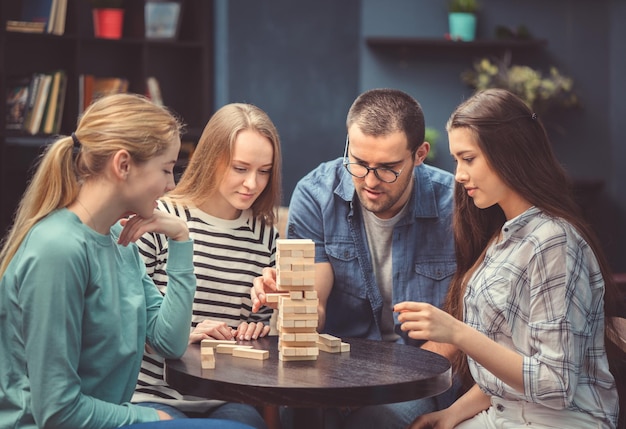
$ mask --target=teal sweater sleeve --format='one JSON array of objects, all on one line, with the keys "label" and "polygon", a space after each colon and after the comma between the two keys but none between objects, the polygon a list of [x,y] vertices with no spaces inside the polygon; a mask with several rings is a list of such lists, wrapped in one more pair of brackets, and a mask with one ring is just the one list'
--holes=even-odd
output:
[{"label": "teal sweater sleeve", "polygon": [[[188,344],[192,313],[192,307],[195,290],[195,276],[191,265],[191,274],[189,270],[193,259],[193,246],[189,242],[181,242],[168,240],[169,250],[167,270],[168,278],[168,291],[164,299],[148,275],[144,276],[144,286],[148,308],[147,342],[155,352],[166,358],[178,358],[183,355]],[[193,288],[188,287],[191,283]]]},{"label": "teal sweater sleeve", "polygon": [[68,227],[68,212],[64,210],[39,223],[23,243],[0,282],[0,314],[8,322],[0,336],[0,365],[3,375],[0,385],[0,421],[12,421],[15,428],[50,427],[97,428],[115,428],[127,424],[158,420],[156,410],[128,403],[134,390],[146,340],[154,349],[168,357],[182,356],[187,346],[195,282],[192,261],[192,241],[172,243],[171,288],[165,299],[161,296],[148,276],[134,244],[127,247],[117,245],[114,236],[104,236],[91,231],[78,221]]}]

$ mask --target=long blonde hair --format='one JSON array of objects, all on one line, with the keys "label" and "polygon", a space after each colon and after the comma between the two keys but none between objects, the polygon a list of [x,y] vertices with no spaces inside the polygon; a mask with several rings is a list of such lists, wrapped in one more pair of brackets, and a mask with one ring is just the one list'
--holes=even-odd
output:
[{"label": "long blonde hair", "polygon": [[252,206],[254,216],[273,226],[275,222],[275,210],[280,203],[281,193],[281,153],[279,136],[275,126],[267,114],[261,109],[251,104],[239,103],[231,103],[220,108],[210,119],[204,129],[193,155],[176,188],[167,195],[172,199],[182,202],[190,202],[197,206],[205,202],[216,192],[225,173],[232,160],[233,145],[239,133],[245,130],[252,130],[258,132],[269,140],[273,147],[273,159],[270,179],[268,184]]},{"label": "long blonde hair", "polygon": [[56,209],[67,207],[76,199],[82,183],[101,175],[108,160],[116,152],[123,149],[128,151],[134,162],[140,164],[164,152],[180,135],[182,124],[165,108],[155,105],[143,96],[132,94],[117,94],[101,98],[90,105],[79,119],[74,138],[81,143],[75,146],[73,136],[61,137],[48,147],[40,159],[36,171],[25,192],[17,208],[13,224],[3,241],[0,253],[0,278],[6,269],[28,232],[36,223]]}]

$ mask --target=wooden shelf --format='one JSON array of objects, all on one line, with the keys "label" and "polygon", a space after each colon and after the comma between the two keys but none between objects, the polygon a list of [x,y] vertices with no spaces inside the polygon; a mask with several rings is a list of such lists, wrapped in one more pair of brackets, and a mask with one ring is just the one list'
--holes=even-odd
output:
[{"label": "wooden shelf", "polygon": [[[65,32],[63,36],[6,31],[5,19],[19,20],[23,0],[1,0],[0,5],[0,71],[0,93],[5,94],[9,76],[30,76],[34,73],[63,69],[68,78],[62,119],[59,134],[68,135],[74,130],[79,112],[79,77],[83,74],[92,74],[99,77],[118,76],[129,79],[129,92],[146,94],[146,78],[153,77],[158,79],[165,104],[186,124],[187,133],[182,138],[188,141],[196,141],[213,110],[213,79],[214,73],[213,56],[213,31],[207,23],[213,22],[213,0],[180,0],[182,5],[178,37],[168,40],[146,38],[144,28],[144,0],[126,1],[123,36],[120,40],[94,38],[92,11],[89,2],[82,0],[68,0]],[[31,167],[43,148],[53,140],[55,136],[40,134],[32,136],[24,131],[5,130],[6,106],[3,101],[0,105],[0,218],[0,234],[10,224],[13,212],[32,173]]]},{"label": "wooden shelf", "polygon": [[469,42],[446,40],[448,39],[401,37],[368,37],[366,40],[367,45],[372,48],[420,49],[433,49],[450,51],[483,50],[532,50],[540,48],[548,44],[545,39],[515,40],[481,39]]}]

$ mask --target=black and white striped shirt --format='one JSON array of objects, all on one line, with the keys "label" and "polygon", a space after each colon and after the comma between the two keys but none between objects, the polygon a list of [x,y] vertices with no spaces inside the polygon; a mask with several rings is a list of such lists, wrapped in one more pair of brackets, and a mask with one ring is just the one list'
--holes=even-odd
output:
[{"label": "black and white striped shirt", "polygon": [[[224,322],[235,329],[241,322],[269,322],[272,312],[271,308],[264,307],[256,314],[251,313],[250,289],[254,278],[260,275],[264,267],[275,265],[277,231],[260,220],[253,218],[251,210],[245,210],[237,220],[225,220],[211,216],[197,208],[178,205],[164,198],[159,204],[159,209],[172,213],[187,221],[191,238],[194,243],[194,268],[197,284],[193,307],[192,328],[205,319]],[[160,402],[175,406],[182,411],[202,412],[222,403],[185,396],[168,386],[163,379],[163,359],[153,354],[145,353],[134,396],[131,402]],[[137,243],[149,274],[160,291],[165,295],[168,281],[166,272],[168,249],[167,237],[152,233],[142,237]]]}]

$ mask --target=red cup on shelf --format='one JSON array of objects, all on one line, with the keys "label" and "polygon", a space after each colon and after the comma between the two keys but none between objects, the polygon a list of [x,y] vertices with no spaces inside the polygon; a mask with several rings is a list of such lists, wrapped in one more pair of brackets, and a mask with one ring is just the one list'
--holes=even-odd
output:
[{"label": "red cup on shelf", "polygon": [[93,9],[93,20],[95,37],[101,38],[118,39],[122,37],[124,10],[122,9],[108,9]]}]

